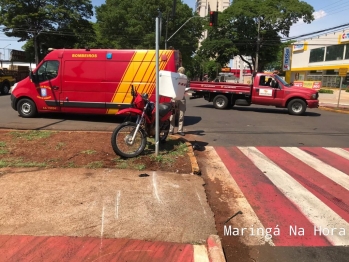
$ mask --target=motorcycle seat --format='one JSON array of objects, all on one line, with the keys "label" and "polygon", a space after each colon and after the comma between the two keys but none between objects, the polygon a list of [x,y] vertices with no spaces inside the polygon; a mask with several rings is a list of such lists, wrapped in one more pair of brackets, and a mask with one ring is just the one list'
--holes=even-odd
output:
[{"label": "motorcycle seat", "polygon": [[159,113],[160,117],[161,117],[165,116],[168,112],[172,110],[172,104],[170,103],[160,103],[159,106]]}]

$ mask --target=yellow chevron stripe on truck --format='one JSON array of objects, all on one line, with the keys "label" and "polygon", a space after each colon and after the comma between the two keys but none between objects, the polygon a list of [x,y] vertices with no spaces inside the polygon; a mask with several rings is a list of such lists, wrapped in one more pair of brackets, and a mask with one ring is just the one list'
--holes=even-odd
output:
[{"label": "yellow chevron stripe on truck", "polygon": [[[117,87],[111,102],[119,104],[120,103],[131,103],[132,99],[130,90],[132,83],[137,91],[137,92],[144,93],[152,94],[155,88],[155,76],[156,78],[155,69],[156,66],[155,61],[156,50],[152,50],[148,51],[142,50],[135,52],[120,82]],[[159,60],[159,70],[164,70],[174,50],[164,51],[159,52],[160,58],[164,55],[168,56],[167,57],[166,61]],[[108,109],[106,114],[116,114],[119,109]]]}]

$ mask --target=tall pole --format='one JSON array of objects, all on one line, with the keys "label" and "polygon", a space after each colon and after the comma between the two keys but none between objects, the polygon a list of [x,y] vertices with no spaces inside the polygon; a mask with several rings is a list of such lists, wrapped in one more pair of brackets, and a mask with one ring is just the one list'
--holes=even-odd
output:
[{"label": "tall pole", "polygon": [[159,17],[160,15],[156,17],[156,100],[156,106],[155,125],[155,155],[158,156],[159,152]]},{"label": "tall pole", "polygon": [[260,34],[260,21],[258,17],[258,29],[257,42],[256,57],[255,68],[255,72],[258,72],[258,64],[259,54],[259,50]]},{"label": "tall pole", "polygon": [[339,107],[340,98],[342,86],[343,81],[343,77],[341,75],[340,85],[338,97],[337,108]]}]

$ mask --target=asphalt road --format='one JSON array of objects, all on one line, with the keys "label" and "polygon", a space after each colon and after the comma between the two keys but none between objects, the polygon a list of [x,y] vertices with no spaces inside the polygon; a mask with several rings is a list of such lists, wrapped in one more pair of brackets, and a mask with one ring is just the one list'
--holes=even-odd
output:
[{"label": "asphalt road", "polygon": [[[278,109],[274,107],[253,106],[249,107],[236,107],[226,110],[218,110],[213,108],[212,104],[202,99],[187,100],[187,107],[184,131],[189,134],[188,139],[200,141],[207,145],[214,146],[308,146],[349,147],[349,123],[347,114],[334,113],[317,109],[308,109],[305,116],[290,116],[286,109]],[[35,118],[28,119],[20,117],[10,106],[10,96],[0,96],[0,107],[1,113],[0,128],[19,129],[32,129],[100,131],[111,131],[122,121],[124,117],[97,115],[47,114],[42,114]]]}]

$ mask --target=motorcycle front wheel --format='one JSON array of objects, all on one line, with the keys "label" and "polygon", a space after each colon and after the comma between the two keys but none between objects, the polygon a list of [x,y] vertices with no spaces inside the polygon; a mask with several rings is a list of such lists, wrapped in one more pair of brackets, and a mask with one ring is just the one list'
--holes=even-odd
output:
[{"label": "motorcycle front wheel", "polygon": [[115,153],[123,157],[128,158],[136,157],[141,154],[144,150],[147,142],[145,131],[140,127],[137,132],[133,143],[130,142],[136,130],[137,124],[130,122],[125,123],[121,124],[114,130],[112,135],[111,140],[112,147]]}]

